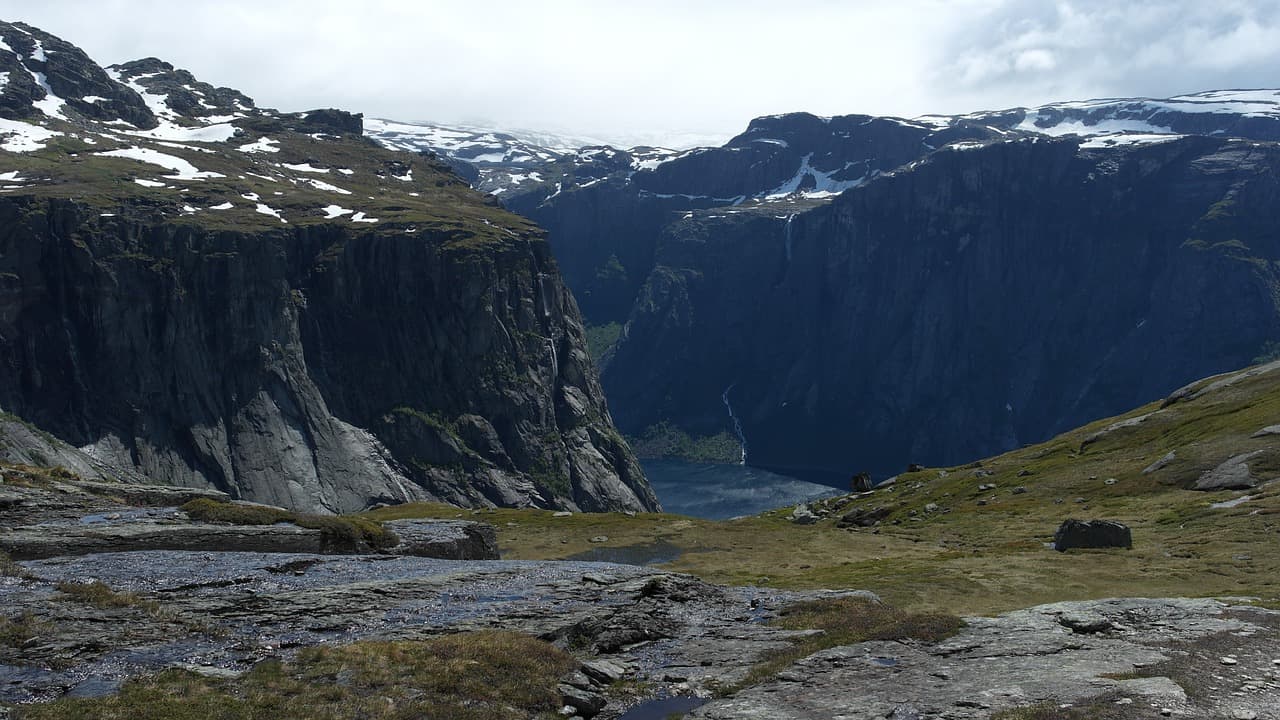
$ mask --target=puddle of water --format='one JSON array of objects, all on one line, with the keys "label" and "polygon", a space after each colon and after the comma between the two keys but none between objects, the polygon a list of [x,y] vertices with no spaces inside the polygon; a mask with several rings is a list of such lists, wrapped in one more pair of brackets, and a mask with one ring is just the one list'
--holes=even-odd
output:
[{"label": "puddle of water", "polygon": [[683,696],[660,698],[642,703],[631,708],[617,720],[667,720],[673,716],[682,717],[688,712],[705,704],[707,700],[702,698]]},{"label": "puddle of water", "polygon": [[567,560],[614,563],[641,566],[655,565],[673,562],[681,555],[681,548],[664,540],[658,540],[651,543],[631,545],[619,547],[599,547],[569,556]]}]

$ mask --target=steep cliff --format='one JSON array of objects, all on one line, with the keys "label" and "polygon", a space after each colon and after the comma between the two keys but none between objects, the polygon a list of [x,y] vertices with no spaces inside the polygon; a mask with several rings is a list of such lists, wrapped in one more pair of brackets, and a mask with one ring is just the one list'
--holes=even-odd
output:
[{"label": "steep cliff", "polygon": [[1269,144],[1195,137],[1122,149],[1082,148],[1080,140],[1020,140],[939,152],[807,211],[783,215],[765,206],[696,212],[667,229],[649,277],[604,374],[621,428],[633,430],[676,417],[690,432],[710,434],[740,423],[750,462],[843,477],[860,468],[889,474],[912,462],[947,464],[1039,440],[1120,408],[1145,403],[1194,378],[1247,364],[1280,335],[1280,243],[1272,229],[1280,225],[1280,148]]},{"label": "steep cliff", "polygon": [[[476,193],[434,160],[380,149],[360,137],[360,116],[330,110],[292,115],[257,109],[241,93],[200,83],[158,60],[144,60],[103,71],[34,28],[0,23],[1,58],[36,80],[43,97],[0,95],[9,117],[0,134],[0,302],[0,406],[85,451],[97,461],[162,482],[217,487],[238,497],[308,510],[351,511],[379,502],[436,499],[467,505],[524,505],[591,510],[652,509],[658,505],[628,447],[614,429],[585,342],[575,302],[561,280],[542,232]],[[58,95],[49,80],[59,74],[111,82],[120,102],[109,123],[78,108],[100,100]]]}]

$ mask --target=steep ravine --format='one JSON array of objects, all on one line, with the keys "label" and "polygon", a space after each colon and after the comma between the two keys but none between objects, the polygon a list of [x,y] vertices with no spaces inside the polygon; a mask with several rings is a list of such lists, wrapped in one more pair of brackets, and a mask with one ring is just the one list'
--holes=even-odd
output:
[{"label": "steep ravine", "polygon": [[501,242],[482,242],[466,233],[331,223],[279,227],[212,228],[193,220],[160,218],[141,203],[110,213],[74,201],[11,197],[0,200],[0,400],[0,406],[117,467],[135,469],[155,481],[223,489],[234,496],[306,510],[351,511],[376,503],[434,498],[462,504],[529,505],[590,510],[656,508],[656,501],[629,449],[614,430],[584,344],[578,313],[542,238],[530,230]]}]

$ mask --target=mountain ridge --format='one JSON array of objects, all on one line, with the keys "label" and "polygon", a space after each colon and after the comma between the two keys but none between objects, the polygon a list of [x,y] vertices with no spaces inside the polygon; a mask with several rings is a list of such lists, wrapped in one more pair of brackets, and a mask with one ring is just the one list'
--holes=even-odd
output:
[{"label": "mountain ridge", "polygon": [[129,476],[221,489],[241,498],[315,511],[355,511],[377,502],[436,499],[467,505],[515,504],[576,509],[652,509],[658,506],[631,451],[613,428],[575,309],[540,230],[471,190],[445,166],[429,158],[385,150],[362,138],[362,117],[332,108],[290,114],[263,109],[238,91],[213,87],[154,57],[102,69],[69,44],[30,26],[0,23],[0,65],[10,69],[0,93],[0,305],[0,356],[12,371],[0,379],[0,405]]}]

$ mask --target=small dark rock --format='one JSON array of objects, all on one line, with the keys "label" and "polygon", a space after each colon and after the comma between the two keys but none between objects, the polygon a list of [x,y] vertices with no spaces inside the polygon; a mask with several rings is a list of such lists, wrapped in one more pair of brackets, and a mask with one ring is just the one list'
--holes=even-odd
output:
[{"label": "small dark rock", "polygon": [[925,468],[922,464],[912,463],[907,466],[907,472],[919,472],[924,470]]},{"label": "small dark rock", "polygon": [[859,472],[851,477],[851,489],[855,492],[869,492],[875,487],[870,474],[866,472]]}]

